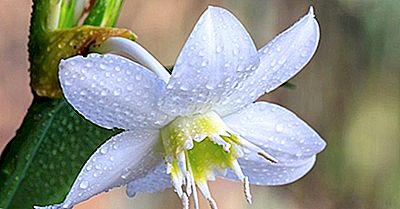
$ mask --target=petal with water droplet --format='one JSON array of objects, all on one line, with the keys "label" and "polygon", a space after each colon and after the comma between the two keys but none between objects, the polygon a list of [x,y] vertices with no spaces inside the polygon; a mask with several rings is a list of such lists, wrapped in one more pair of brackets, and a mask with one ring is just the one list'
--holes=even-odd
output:
[{"label": "petal with water droplet", "polygon": [[[78,203],[90,198],[90,197],[118,186],[124,185],[133,180],[142,178],[152,172],[163,160],[160,148],[159,131],[147,131],[143,129],[140,130],[126,131],[113,137],[103,144],[90,158],[86,163],[79,174],[69,192],[63,203],[55,205],[55,208],[70,208]],[[108,150],[105,154],[103,150]],[[46,208],[53,208],[49,206]]]},{"label": "petal with water droplet", "polygon": [[119,56],[110,54],[106,55],[91,54],[87,57],[78,56],[62,61],[59,67],[59,76],[62,89],[65,97],[70,104],[81,114],[86,118],[94,123],[106,128],[120,128],[127,129],[144,126],[157,128],[168,122],[165,114],[159,111],[156,104],[161,93],[165,87],[165,82],[157,78],[157,76],[142,66],[129,60]]},{"label": "petal with water droplet", "polygon": [[240,82],[250,75],[255,70],[258,65],[258,55],[253,42],[250,36],[242,25],[231,13],[224,9],[215,7],[209,7],[203,14],[198,21],[183,48],[178,58],[166,91],[160,102],[161,109],[172,115],[185,115],[208,112],[218,103],[222,103],[225,97],[241,87]]},{"label": "petal with water droplet", "polygon": [[286,164],[291,165],[297,162],[302,163],[303,160],[307,160],[323,150],[326,144],[324,140],[307,124],[290,111],[278,105],[265,102],[257,102],[236,113],[230,115],[224,118],[223,119],[230,128],[244,138],[258,146],[271,155],[278,159],[279,164]]},{"label": "petal with water droplet", "polygon": [[307,64],[314,54],[317,48],[320,35],[318,22],[316,21],[312,8],[310,12],[291,27],[276,37],[272,41],[262,48],[259,51],[261,62],[260,61],[259,71],[264,71],[265,83],[264,91],[269,92],[286,82],[296,74]]},{"label": "petal with water droplet", "polygon": [[[290,183],[295,181],[302,177],[311,170],[316,160],[316,156],[313,156],[298,163],[292,164],[272,164],[265,161],[265,159],[255,156],[256,158],[249,160],[244,157],[238,159],[240,166],[243,171],[244,175],[248,176],[250,184],[261,185],[282,185]],[[238,180],[236,175],[230,169],[223,177],[234,180]]]},{"label": "petal with water droplet", "polygon": [[253,102],[259,97],[266,92],[270,92],[287,81],[294,76],[309,62],[316,50],[318,45],[320,35],[318,23],[311,8],[310,12],[289,28],[280,34],[258,51],[260,59],[259,67],[253,75],[247,78],[243,85],[244,87],[240,89],[226,99],[227,105],[218,107],[217,112],[222,115],[226,115],[235,111]]},{"label": "petal with water droplet", "polygon": [[138,192],[148,192],[150,193],[162,191],[166,189],[167,188],[171,187],[171,182],[170,175],[166,173],[167,170],[166,165],[164,161],[162,161],[150,172],[146,175],[140,178],[135,179],[127,184],[127,192],[128,196],[132,197],[133,196]]}]

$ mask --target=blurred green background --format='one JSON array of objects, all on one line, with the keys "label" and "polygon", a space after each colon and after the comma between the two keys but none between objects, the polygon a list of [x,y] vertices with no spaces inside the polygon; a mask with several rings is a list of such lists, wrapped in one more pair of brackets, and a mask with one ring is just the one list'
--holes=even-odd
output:
[{"label": "blurred green background", "polygon": [[[126,0],[117,26],[132,29],[139,37],[138,41],[149,50],[165,65],[173,64],[185,40],[201,13],[209,4],[221,6],[230,10],[240,19],[254,39],[258,47],[262,46],[275,35],[289,26],[305,13],[310,5],[314,5],[316,15],[321,27],[321,39],[319,49],[309,65],[290,82],[297,86],[293,89],[281,88],[268,95],[263,96],[262,99],[277,102],[294,111],[318,131],[328,143],[326,150],[319,155],[316,166],[308,175],[293,184],[277,187],[252,187],[254,197],[252,206],[247,205],[242,190],[242,184],[219,179],[210,185],[220,209],[297,209],[322,208],[326,209],[347,208],[395,209],[400,208],[400,11],[400,0],[327,0],[321,1],[285,0],[237,0],[233,1],[165,0]],[[31,0],[0,0],[0,150],[2,150],[18,128],[32,99],[29,87],[29,80],[27,54],[27,40],[31,4]],[[181,208],[180,202],[175,193],[170,189],[162,193],[150,194],[140,194],[130,199],[126,197],[124,189],[120,188],[98,196],[77,206],[78,209],[100,208],[131,209]],[[201,201],[202,208],[208,208],[206,202]]]}]

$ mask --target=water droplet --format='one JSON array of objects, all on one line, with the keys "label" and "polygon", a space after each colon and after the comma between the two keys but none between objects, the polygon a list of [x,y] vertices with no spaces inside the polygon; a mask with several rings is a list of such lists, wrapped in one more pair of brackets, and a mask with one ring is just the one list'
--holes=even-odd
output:
[{"label": "water droplet", "polygon": [[116,88],[113,92],[114,96],[118,96],[121,95],[122,90],[120,88]]},{"label": "water droplet", "polygon": [[102,154],[106,154],[108,151],[108,147],[104,147],[100,149],[100,153]]},{"label": "water droplet", "polygon": [[63,42],[61,42],[56,46],[61,49],[65,47],[65,43]]},{"label": "water droplet", "polygon": [[180,90],[185,91],[189,90],[188,89],[188,87],[184,85],[181,85],[180,88]]},{"label": "water droplet", "polygon": [[92,169],[92,165],[88,165],[86,168],[87,171],[90,171]]},{"label": "water droplet", "polygon": [[217,46],[216,51],[218,53],[222,52],[223,48],[221,46]]},{"label": "water droplet", "polygon": [[88,62],[84,65],[89,68],[93,66],[92,62]]},{"label": "water droplet", "polygon": [[131,174],[131,170],[128,168],[124,169],[124,170],[121,176],[122,179],[127,179],[130,174]]},{"label": "water droplet", "polygon": [[206,84],[205,87],[210,90],[214,89],[214,86],[209,85],[211,84]]},{"label": "water droplet", "polygon": [[132,91],[134,87],[133,84],[128,84],[126,88],[127,88],[128,91]]},{"label": "water droplet", "polygon": [[240,54],[239,53],[239,48],[235,47],[233,50],[233,54],[236,55]]},{"label": "water droplet", "polygon": [[100,96],[106,96],[107,95],[107,91],[103,90],[102,90],[100,94],[102,95]]},{"label": "water droplet", "polygon": [[73,84],[69,81],[69,80],[65,80],[64,83],[64,85],[69,86]]},{"label": "water droplet", "polygon": [[275,126],[275,130],[278,132],[282,132],[284,129],[284,125],[282,124],[278,124]]},{"label": "water droplet", "polygon": [[85,189],[88,188],[89,184],[89,182],[85,180],[86,181],[82,181],[79,186],[81,189]]},{"label": "water droplet", "polygon": [[100,66],[99,64],[100,69],[105,70],[106,68],[106,66],[105,65],[101,63]]},{"label": "water droplet", "polygon": [[202,67],[204,67],[208,65],[208,60],[204,60],[201,64]]},{"label": "water droplet", "polygon": [[201,50],[197,53],[201,56],[204,56],[205,54],[205,50]]},{"label": "water droplet", "polygon": [[98,171],[99,170],[101,169],[101,164],[96,164],[95,167]]}]

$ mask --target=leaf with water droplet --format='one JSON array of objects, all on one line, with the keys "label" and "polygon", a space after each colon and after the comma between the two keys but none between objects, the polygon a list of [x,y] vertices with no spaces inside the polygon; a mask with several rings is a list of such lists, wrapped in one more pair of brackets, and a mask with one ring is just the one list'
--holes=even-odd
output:
[{"label": "leaf with water droplet", "polygon": [[[56,202],[61,202],[64,198],[82,166],[96,148],[116,132],[106,130],[92,124],[80,116],[62,99],[58,100],[54,100],[43,98],[35,98],[21,127],[2,153],[0,160],[0,208],[32,208],[33,205],[47,205]],[[89,170],[94,168],[87,167]],[[106,150],[101,151],[106,153]]]},{"label": "leaf with water droplet", "polygon": [[[95,46],[101,43],[109,37],[114,36],[118,36],[132,39],[136,39],[133,33],[126,29],[108,28],[102,28],[91,26],[82,26],[77,28],[58,30],[50,32],[44,36],[39,37],[35,39],[30,38],[29,47],[29,53],[31,77],[31,86],[37,95],[55,98],[61,97],[61,90],[60,90],[57,76],[59,61],[66,58],[79,54],[87,54],[90,46]],[[59,48],[60,44],[64,47]]]},{"label": "leaf with water droplet", "polygon": [[[86,54],[90,47],[100,44],[109,37],[117,36],[127,38],[134,40],[136,37],[132,32],[126,29],[112,28],[108,28],[114,25],[119,14],[122,0],[104,0],[90,1],[87,10],[83,9],[87,5],[81,5],[86,1],[73,1],[63,0],[59,1],[41,0],[42,1],[35,0],[32,14],[28,47],[31,77],[31,87],[37,95],[60,99],[61,95],[57,78],[58,64],[61,59],[80,54]],[[79,19],[85,17],[84,12],[88,12],[83,26],[79,26]],[[78,9],[82,9],[80,12],[74,11]],[[75,17],[78,13],[79,17]]]}]

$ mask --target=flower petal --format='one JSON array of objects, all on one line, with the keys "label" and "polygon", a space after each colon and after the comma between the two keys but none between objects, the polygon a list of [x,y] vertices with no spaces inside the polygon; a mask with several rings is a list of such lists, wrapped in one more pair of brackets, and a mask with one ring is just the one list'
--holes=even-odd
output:
[{"label": "flower petal", "polygon": [[278,164],[284,164],[291,165],[297,162],[301,162],[310,158],[323,150],[326,144],[324,140],[310,127],[293,113],[278,105],[265,102],[257,102],[236,113],[223,118],[227,125],[235,132],[247,140],[258,146],[278,160]]},{"label": "flower petal", "polygon": [[[241,168],[243,171],[244,175],[249,177],[249,181],[251,184],[262,185],[281,185],[290,183],[296,181],[310,171],[314,164],[317,156],[313,156],[308,159],[303,160],[302,162],[290,165],[286,164],[272,164],[266,161],[258,156],[253,156],[252,160],[249,160],[245,154],[245,157],[238,159]],[[230,169],[224,177],[229,179],[238,180],[236,175]]]},{"label": "flower petal", "polygon": [[217,112],[221,115],[226,115],[235,111],[249,104],[266,92],[270,92],[287,81],[299,72],[311,59],[317,48],[319,40],[319,25],[315,18],[312,7],[311,6],[309,13],[303,17],[291,27],[279,35],[258,51],[260,58],[260,65],[254,74],[246,80],[241,89],[227,98],[227,105],[221,106],[218,107]]},{"label": "flower petal", "polygon": [[115,187],[127,184],[131,180],[145,176],[149,172],[153,170],[163,159],[160,151],[158,151],[160,145],[159,135],[159,131],[151,131],[138,130],[134,131],[126,131],[113,137],[101,146],[90,158],[86,163],[78,176],[63,203],[53,206],[48,206],[43,208],[70,208],[78,203],[90,198],[95,195]]},{"label": "flower petal", "polygon": [[223,98],[233,93],[236,88],[240,88],[240,82],[250,75],[255,70],[258,65],[258,57],[256,49],[251,38],[245,29],[241,24],[231,13],[224,9],[210,6],[199,19],[197,23],[179,55],[166,91],[162,97],[159,104],[164,111],[172,115],[185,115],[208,112],[217,104],[223,102]]},{"label": "flower petal", "polygon": [[146,175],[140,178],[134,180],[128,183],[127,189],[127,193],[130,197],[134,196],[137,192],[146,192],[151,193],[155,192],[162,191],[170,187],[171,187],[171,182],[170,175],[166,173],[167,169],[166,165],[164,161],[161,161],[154,169]]},{"label": "flower petal", "polygon": [[165,82],[159,79],[151,72],[142,66],[129,60],[119,56],[110,54],[105,55],[91,54],[87,57],[78,56],[62,61],[60,65],[59,76],[62,89],[65,97],[72,106],[81,114],[86,118],[94,123],[106,128],[118,128],[129,129],[137,127],[151,127],[156,128],[168,122],[167,115],[159,111],[156,104],[160,95],[165,88]]}]

